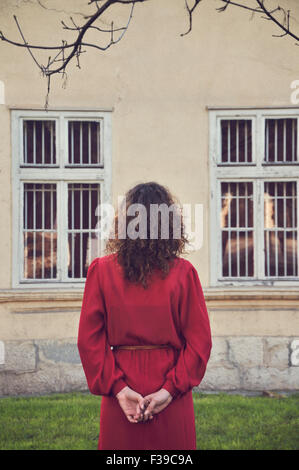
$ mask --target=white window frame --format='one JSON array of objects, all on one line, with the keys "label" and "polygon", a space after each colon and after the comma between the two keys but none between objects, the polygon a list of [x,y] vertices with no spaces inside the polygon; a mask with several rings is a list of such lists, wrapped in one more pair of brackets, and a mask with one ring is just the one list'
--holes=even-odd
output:
[{"label": "white window frame", "polygon": [[[265,138],[265,120],[269,118],[299,118],[299,108],[235,109],[208,109],[209,117],[209,154],[210,176],[210,254],[210,287],[225,286],[249,286],[257,285],[278,287],[279,286],[299,286],[299,277],[291,276],[282,278],[272,277],[263,277],[264,251],[264,233],[263,229],[264,219],[263,181],[296,181],[297,195],[299,202],[299,161],[285,164],[274,164],[262,162],[264,154]],[[234,182],[244,181],[253,183],[254,219],[254,276],[249,278],[239,277],[226,278],[221,276],[222,266],[221,252],[222,248],[220,219],[221,205],[221,181]],[[221,119],[247,119],[252,118],[252,163],[220,163],[221,153],[221,140],[220,123]],[[297,268],[299,274],[299,238],[297,234]],[[297,126],[297,159],[299,154],[299,120]],[[299,229],[299,204],[297,204],[297,226]]]},{"label": "white window frame", "polygon": [[[48,288],[72,289],[84,287],[86,278],[71,279],[67,278],[67,237],[58,236],[57,255],[57,277],[61,280],[43,279],[23,279],[24,250],[22,237],[23,217],[23,183],[57,183],[57,234],[67,233],[67,219],[68,183],[100,183],[101,204],[111,203],[111,175],[112,171],[111,132],[111,111],[58,111],[30,110],[11,110],[12,182],[12,287],[25,289]],[[45,168],[21,167],[23,155],[23,119],[46,120],[56,119],[56,161],[57,165]],[[68,167],[68,149],[67,126],[68,120],[91,120],[99,122],[101,127],[101,166],[81,167]],[[103,252],[106,240],[100,239],[100,250]]]}]

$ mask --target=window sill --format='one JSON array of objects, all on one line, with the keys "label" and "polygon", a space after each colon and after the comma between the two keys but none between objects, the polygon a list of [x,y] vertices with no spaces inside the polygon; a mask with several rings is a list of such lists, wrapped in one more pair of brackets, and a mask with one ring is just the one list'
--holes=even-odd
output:
[{"label": "window sill", "polygon": [[12,302],[41,301],[82,301],[83,295],[84,286],[80,289],[62,289],[58,290],[57,288],[53,289],[54,288],[45,289],[32,287],[32,290],[17,288],[14,289],[0,290],[0,303]]},{"label": "window sill", "polygon": [[220,300],[274,300],[272,301],[281,300],[299,300],[299,293],[298,286],[291,287],[263,286],[240,287],[222,286],[217,287],[203,288],[205,298],[207,301]]}]

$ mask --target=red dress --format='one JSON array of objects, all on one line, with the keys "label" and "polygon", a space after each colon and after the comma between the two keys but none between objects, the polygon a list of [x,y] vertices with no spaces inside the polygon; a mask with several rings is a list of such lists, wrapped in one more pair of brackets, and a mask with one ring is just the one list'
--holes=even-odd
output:
[{"label": "red dress", "polygon": [[[98,449],[103,450],[196,450],[196,438],[192,388],[200,383],[204,376],[212,345],[209,319],[200,281],[196,270],[190,262],[182,258],[176,258],[168,276],[163,280],[159,271],[155,271],[152,282],[148,290],[125,279],[114,253],[93,260],[88,269],[84,292],[78,334],[78,348],[90,392],[96,395],[102,395]],[[129,423],[115,396],[126,385],[144,396],[165,387],[174,398],[167,407],[147,422]],[[142,345],[144,344],[168,344],[173,347],[166,349],[112,350],[111,345]]]}]

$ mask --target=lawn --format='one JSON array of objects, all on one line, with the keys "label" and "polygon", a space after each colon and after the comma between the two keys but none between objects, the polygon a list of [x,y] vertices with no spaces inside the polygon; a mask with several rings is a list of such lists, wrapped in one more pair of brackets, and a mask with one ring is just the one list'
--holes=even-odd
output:
[{"label": "lawn", "polygon": [[[299,450],[299,394],[291,395],[283,398],[251,397],[223,394],[201,394],[194,393],[194,403],[197,431],[197,448],[203,450],[208,449],[223,450],[278,449]],[[37,397],[0,398],[0,450],[39,450],[43,449],[56,450],[92,450],[97,448],[99,425],[100,398],[86,393],[71,393]]]}]

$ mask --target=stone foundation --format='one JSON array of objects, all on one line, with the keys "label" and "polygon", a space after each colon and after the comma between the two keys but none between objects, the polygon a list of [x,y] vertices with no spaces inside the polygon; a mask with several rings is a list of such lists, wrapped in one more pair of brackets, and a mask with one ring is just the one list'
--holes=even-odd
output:
[{"label": "stone foundation", "polygon": [[198,388],[199,390],[214,391],[253,391],[257,392],[268,391],[295,391],[299,390],[299,348],[296,338],[284,337],[216,337],[213,341],[213,349],[204,379]]},{"label": "stone foundation", "polygon": [[[237,337],[214,337],[212,352],[205,377],[199,387],[193,390],[212,392],[222,391],[237,392],[287,391],[291,392],[299,391],[299,342],[297,337],[259,337],[247,336]],[[36,395],[61,392],[82,391],[88,390],[77,347],[76,339],[71,338],[60,340],[0,341],[0,396]]]}]

